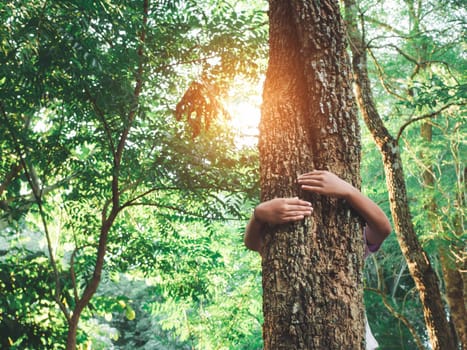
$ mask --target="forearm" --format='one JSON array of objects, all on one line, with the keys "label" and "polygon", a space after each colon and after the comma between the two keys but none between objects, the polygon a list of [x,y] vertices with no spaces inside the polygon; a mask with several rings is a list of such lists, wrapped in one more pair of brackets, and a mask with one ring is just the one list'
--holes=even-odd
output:
[{"label": "forearm", "polygon": [[363,218],[366,222],[367,227],[366,234],[366,239],[369,244],[381,244],[390,233],[392,229],[389,221],[387,217],[380,207],[369,198],[364,195],[356,188],[352,187],[346,196],[344,197],[347,201]]},{"label": "forearm", "polygon": [[244,243],[247,248],[254,251],[261,252],[262,247],[263,243],[263,235],[262,231],[264,224],[256,219],[253,214],[246,227],[244,237]]}]

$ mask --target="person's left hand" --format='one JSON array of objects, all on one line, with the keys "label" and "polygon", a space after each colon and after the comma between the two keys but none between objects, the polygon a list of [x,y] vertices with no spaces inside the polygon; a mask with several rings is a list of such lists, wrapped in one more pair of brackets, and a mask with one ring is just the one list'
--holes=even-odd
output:
[{"label": "person's left hand", "polygon": [[298,177],[298,182],[303,190],[313,192],[319,194],[336,197],[343,198],[347,197],[355,188],[350,184],[331,172],[322,170],[316,170],[311,172],[303,174]]}]

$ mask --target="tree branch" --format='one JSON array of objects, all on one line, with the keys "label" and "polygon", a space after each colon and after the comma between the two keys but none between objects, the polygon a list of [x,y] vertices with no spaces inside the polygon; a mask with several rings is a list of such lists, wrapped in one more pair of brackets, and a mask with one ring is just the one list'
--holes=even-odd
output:
[{"label": "tree branch", "polygon": [[384,78],[384,71],[382,67],[380,65],[377,59],[372,50],[368,47],[367,50],[374,63],[376,68],[378,72],[378,77],[382,86],[387,93],[395,97],[399,100],[404,101],[406,100],[403,96],[395,92],[386,82]]},{"label": "tree branch", "polygon": [[70,275],[72,283],[73,288],[73,292],[75,303],[78,303],[80,299],[78,295],[78,292],[76,282],[76,275],[74,266],[75,262],[75,258],[78,251],[83,249],[87,247],[91,247],[91,245],[83,245],[85,246],[76,247],[73,251],[70,258]]},{"label": "tree branch", "polygon": [[104,127],[104,131],[107,137],[112,153],[112,154],[115,158],[115,148],[114,143],[112,137],[112,133],[109,124],[108,124],[104,113],[99,107],[96,100],[92,95],[87,87],[86,86],[85,91],[87,96],[91,102],[94,109],[97,115],[100,119]]},{"label": "tree branch", "polygon": [[388,31],[394,33],[399,37],[405,37],[406,35],[403,31],[399,30],[396,28],[386,23],[379,21],[372,17],[366,16],[364,16],[364,20],[369,23],[375,24],[379,27]]},{"label": "tree branch", "polygon": [[383,282],[384,278],[381,268],[373,254],[372,259],[375,265],[378,281],[378,288],[365,287],[365,290],[375,293],[381,296],[383,303],[388,310],[393,316],[401,321],[408,328],[414,339],[417,345],[420,350],[425,350],[425,348],[422,341],[418,335],[415,329],[407,318],[403,315],[397,311],[393,307],[388,300],[387,293],[385,290]]},{"label": "tree branch", "polygon": [[54,272],[55,284],[55,293],[54,297],[65,317],[68,321],[70,318],[70,314],[66,306],[61,300],[61,287],[57,263],[56,263],[53,250],[45,212],[43,208],[43,193],[38,179],[33,167],[32,166],[28,167],[25,155],[24,155],[20,144],[17,139],[15,131],[11,125],[2,104],[0,104],[1,116],[2,116],[11,136],[15,151],[20,161],[20,164],[23,169],[28,183],[33,193],[34,201],[38,206],[40,216],[46,237],[50,263],[51,263]]},{"label": "tree branch", "polygon": [[378,289],[365,287],[365,290],[372,292],[381,296],[383,303],[388,310],[394,317],[402,322],[407,328],[410,332],[413,338],[417,345],[418,349],[422,350],[426,350],[425,345],[424,347],[423,342],[417,333],[415,328],[405,316],[394,309],[387,299],[386,293],[383,291]]},{"label": "tree branch", "polygon": [[[125,207],[120,208],[122,209],[127,208],[135,206],[141,206],[154,207],[166,209],[182,213],[191,217],[196,218],[208,220],[236,221],[243,221],[247,219],[246,217],[242,217],[238,218],[234,217],[226,217],[222,216],[218,217],[214,217],[210,215],[205,215],[194,213],[190,211],[183,209],[180,207],[170,205],[166,205],[154,202],[133,202],[129,203],[126,203]],[[162,216],[164,215],[159,215]]]},{"label": "tree branch", "polygon": [[112,181],[111,185],[112,191],[110,202],[112,206],[109,214],[105,213],[108,207],[107,202],[104,206],[102,214],[102,221],[93,276],[84,290],[81,298],[75,307],[70,328],[74,331],[68,333],[68,342],[75,342],[77,325],[82,311],[88,304],[98,287],[101,277],[107,245],[108,234],[121,208],[119,206],[120,197],[119,186],[119,176],[124,147],[137,112],[140,93],[142,89],[143,83],[144,48],[149,6],[149,0],[144,0],[143,7],[143,14],[142,27],[139,39],[140,43],[137,51],[139,58],[138,68],[136,74],[136,83],[134,88],[132,105],[121,135],[114,155]]},{"label": "tree branch", "polygon": [[0,185],[0,197],[4,191],[9,185],[19,174],[19,173],[23,168],[21,164],[15,164],[11,166],[10,170],[6,175],[4,180]]},{"label": "tree branch", "polygon": [[446,105],[435,111],[416,117],[412,118],[404,123],[399,130],[399,131],[396,138],[397,142],[399,140],[404,130],[411,124],[420,120],[432,118],[436,116],[445,110],[454,105],[462,106],[467,104],[464,103],[460,104],[452,103],[450,103]]},{"label": "tree branch", "polygon": [[114,158],[114,170],[112,182],[112,195],[114,208],[118,208],[119,204],[119,177],[121,162],[125,145],[127,139],[138,109],[138,103],[143,84],[144,54],[144,45],[146,37],[146,30],[149,7],[149,0],[144,0],[143,7],[143,20],[142,27],[139,39],[140,43],[137,53],[139,58],[138,68],[136,74],[136,82],[133,94],[133,99],[129,114],[118,144]]}]

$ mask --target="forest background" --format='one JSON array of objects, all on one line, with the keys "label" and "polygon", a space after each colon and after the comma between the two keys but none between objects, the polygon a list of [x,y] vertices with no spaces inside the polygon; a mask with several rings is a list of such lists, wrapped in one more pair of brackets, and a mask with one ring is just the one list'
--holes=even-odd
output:
[{"label": "forest background", "polygon": [[[259,256],[243,247],[243,229],[259,196],[259,168],[256,144],[263,76],[267,65],[268,37],[267,2],[199,0],[146,1],[8,1],[0,4],[0,307],[1,349],[62,349],[74,342],[81,349],[262,349],[261,269]],[[368,66],[375,103],[389,132],[397,138],[401,152],[412,219],[418,237],[439,278],[441,291],[460,346],[467,346],[462,328],[454,325],[451,309],[466,319],[467,280],[466,273],[465,197],[466,11],[461,1],[393,1],[358,1],[358,16],[369,59]],[[370,325],[382,349],[430,349],[421,303],[394,233],[368,261],[365,270],[365,302]],[[391,215],[380,152],[362,122],[362,190]]]}]

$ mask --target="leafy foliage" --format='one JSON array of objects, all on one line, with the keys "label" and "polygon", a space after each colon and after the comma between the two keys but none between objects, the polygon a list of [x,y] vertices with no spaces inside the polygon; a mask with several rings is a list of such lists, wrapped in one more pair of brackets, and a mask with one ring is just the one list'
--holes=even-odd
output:
[{"label": "leafy foliage", "polygon": [[2,295],[0,302],[0,321],[1,347],[7,349],[63,349],[63,344],[66,337],[66,328],[65,321],[54,301],[50,299],[53,286],[51,266],[47,264],[47,257],[41,253],[15,249],[5,260],[0,263],[0,288]]},{"label": "leafy foliage", "polygon": [[[256,193],[256,154],[235,148],[233,134],[212,113],[209,117],[210,125],[193,141],[189,124],[174,117],[175,107],[192,81],[207,78],[221,88],[215,101],[228,91],[229,80],[238,74],[254,79],[262,67],[257,63],[264,52],[264,22],[264,11],[256,7],[235,8],[228,3],[216,1],[124,2],[75,2],[11,1],[1,5],[1,33],[0,68],[2,100],[0,106],[2,158],[0,162],[2,223],[6,237],[12,232],[9,227],[21,227],[20,234],[28,235],[27,230],[44,231],[51,269],[44,269],[48,272],[47,287],[40,296],[52,304],[56,299],[66,319],[82,300],[81,295],[100,272],[96,249],[103,241],[108,251],[103,276],[104,283],[111,274],[136,270],[148,276],[157,271],[171,276],[167,297],[207,297],[207,277],[198,280],[194,267],[208,270],[218,262],[219,253],[208,250],[209,236],[195,236],[175,242],[171,237],[178,235],[179,224],[187,223],[212,234],[212,220],[243,218],[240,207]],[[119,306],[104,297],[91,302],[91,308],[83,313],[83,332],[78,337],[79,344],[90,341],[96,315],[107,314]],[[47,341],[63,346],[64,320],[56,325],[60,332],[51,334]],[[108,343],[95,334],[94,344],[101,347]],[[258,31],[247,29],[253,22]],[[71,278],[65,282],[60,279],[61,275]],[[125,311],[133,315],[128,303]],[[197,117],[206,117],[203,109]]]}]

